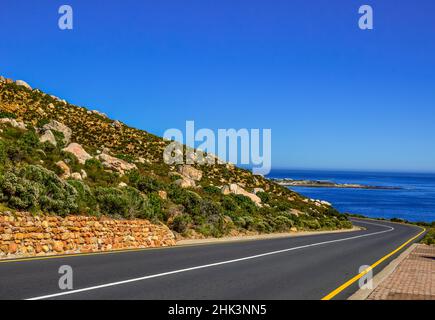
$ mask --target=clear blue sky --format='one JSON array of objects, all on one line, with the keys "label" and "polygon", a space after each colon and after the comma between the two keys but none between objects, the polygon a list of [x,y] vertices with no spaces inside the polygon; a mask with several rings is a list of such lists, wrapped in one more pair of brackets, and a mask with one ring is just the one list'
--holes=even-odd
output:
[{"label": "clear blue sky", "polygon": [[[261,0],[197,0],[47,1],[0,1],[0,74],[12,78],[25,80],[33,86],[66,99],[73,103],[98,109],[130,125],[161,135],[168,128],[184,128],[185,120],[194,120],[197,127],[216,128],[271,128],[273,141],[273,166],[295,168],[435,171],[435,0],[402,1],[394,0],[371,1],[361,0]],[[74,10],[74,31],[62,31],[57,28],[58,9],[61,4],[71,4]],[[374,31],[363,31],[358,28],[358,7],[370,3],[374,10]]]}]

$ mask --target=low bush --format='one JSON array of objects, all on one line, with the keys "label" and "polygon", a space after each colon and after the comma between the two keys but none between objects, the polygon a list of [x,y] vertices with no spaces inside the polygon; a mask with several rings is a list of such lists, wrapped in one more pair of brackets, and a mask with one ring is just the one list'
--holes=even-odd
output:
[{"label": "low bush", "polygon": [[185,233],[188,229],[189,225],[191,224],[192,220],[190,216],[186,214],[180,214],[182,215],[177,215],[174,219],[172,225],[172,229],[177,232],[180,233]]},{"label": "low bush", "polygon": [[426,234],[425,235],[421,242],[421,243],[429,245],[435,245],[435,228],[430,228]]},{"label": "low bush", "polygon": [[65,215],[77,210],[77,204],[76,202],[77,192],[72,186],[58,178],[56,174],[40,166],[29,165],[24,167],[9,171],[0,176],[0,199],[11,207],[17,209],[37,211],[41,210],[49,213],[53,213],[61,215]]}]

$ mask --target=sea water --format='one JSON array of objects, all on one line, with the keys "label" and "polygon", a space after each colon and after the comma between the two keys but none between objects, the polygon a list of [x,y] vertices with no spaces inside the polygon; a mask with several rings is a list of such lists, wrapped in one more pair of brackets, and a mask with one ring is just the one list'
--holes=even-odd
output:
[{"label": "sea water", "polygon": [[369,217],[392,218],[400,218],[412,221],[424,221],[428,222],[435,221],[435,174],[415,173],[362,172],[336,171],[292,170],[272,170],[268,177],[273,178],[290,178],[300,180],[325,180],[340,183],[351,183],[375,186],[400,187],[398,190],[368,189],[346,189],[319,187],[288,187],[292,190],[311,198],[325,200],[332,203],[335,208],[342,212],[361,214]]}]

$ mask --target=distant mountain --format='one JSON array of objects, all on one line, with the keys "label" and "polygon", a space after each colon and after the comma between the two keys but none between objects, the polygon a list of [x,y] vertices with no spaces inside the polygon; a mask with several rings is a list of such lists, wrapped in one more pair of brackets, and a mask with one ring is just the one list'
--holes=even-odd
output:
[{"label": "distant mountain", "polygon": [[129,127],[118,120],[111,120],[101,112],[73,105],[61,99],[32,88],[23,81],[15,81],[0,77],[0,201],[6,209],[48,213],[60,215],[75,214],[98,215],[108,215],[120,218],[135,217],[159,221],[167,225],[180,236],[191,237],[223,236],[229,234],[274,232],[301,229],[326,229],[347,228],[351,226],[350,222],[327,203],[308,199],[261,176],[254,176],[251,172],[223,162],[212,165],[189,165],[169,166],[163,160],[163,150],[170,142],[145,131]]}]

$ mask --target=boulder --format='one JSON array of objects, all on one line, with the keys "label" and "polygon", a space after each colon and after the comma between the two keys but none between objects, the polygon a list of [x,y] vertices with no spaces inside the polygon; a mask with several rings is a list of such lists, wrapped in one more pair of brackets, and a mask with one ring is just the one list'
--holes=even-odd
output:
[{"label": "boulder", "polygon": [[231,171],[235,169],[235,168],[234,164],[230,163],[228,163],[224,166],[226,166],[226,169]]},{"label": "boulder", "polygon": [[80,164],[85,164],[86,160],[88,160],[92,158],[83,148],[80,144],[76,143],[72,143],[67,146],[67,147],[62,150],[64,151],[73,154],[78,160]]},{"label": "boulder", "polygon": [[51,120],[51,121],[43,126],[43,129],[46,130],[52,130],[60,132],[64,135],[64,139],[65,143],[69,143],[72,135],[72,131],[70,128],[63,124],[55,120]]},{"label": "boulder", "polygon": [[55,146],[57,145],[57,142],[53,133],[51,130],[46,130],[40,137],[40,139],[39,139],[41,143],[48,142]]},{"label": "boulder", "polygon": [[167,192],[163,190],[159,190],[158,193],[159,197],[163,200],[166,200],[167,198]]},{"label": "boulder", "polygon": [[120,121],[116,120],[112,122],[111,125],[113,127],[116,129],[121,129],[122,127],[122,123]]},{"label": "boulder", "polygon": [[299,217],[299,216],[305,214],[301,211],[293,208],[291,209],[290,209],[289,213],[292,215]]},{"label": "boulder", "polygon": [[93,110],[86,112],[89,114],[94,114],[100,116],[104,118],[107,118],[107,115],[106,114],[101,112],[97,110]]},{"label": "boulder", "polygon": [[63,172],[61,176],[62,179],[66,179],[70,177],[71,175],[70,169],[68,165],[63,161],[58,161],[56,164],[62,171]]},{"label": "boulder", "polygon": [[150,162],[148,161],[144,158],[143,157],[139,157],[136,162],[141,164],[145,164],[146,162]]},{"label": "boulder", "polygon": [[128,171],[135,169],[137,169],[137,166],[121,159],[114,157],[111,156],[105,153],[103,153],[98,156],[98,159],[102,162],[103,166],[109,169],[117,172],[123,175]]},{"label": "boulder", "polygon": [[1,124],[8,124],[15,128],[22,129],[20,130],[25,130],[27,129],[24,123],[11,118],[1,118],[0,121]]},{"label": "boulder", "polygon": [[118,185],[118,187],[122,187],[121,188],[129,186],[124,182],[120,182]]},{"label": "boulder", "polygon": [[178,171],[182,176],[195,181],[200,181],[202,178],[202,174],[203,174],[201,170],[196,169],[193,167],[189,165],[183,165],[178,168]]},{"label": "boulder", "polygon": [[81,181],[82,179],[82,177],[80,173],[76,172],[75,172],[71,174],[71,177],[72,179]]},{"label": "boulder", "polygon": [[326,206],[330,206],[329,207],[333,205],[329,202],[323,200],[321,201],[320,202],[320,203]]},{"label": "boulder", "polygon": [[26,88],[30,90],[32,90],[31,86],[24,81],[22,80],[18,80],[14,83],[16,83],[16,85],[25,87]]},{"label": "boulder", "polygon": [[183,188],[192,188],[196,187],[196,185],[194,180],[187,177],[184,177],[175,181],[175,184]]},{"label": "boulder", "polygon": [[261,206],[261,200],[257,195],[248,192],[238,185],[234,183],[232,184],[226,185],[222,187],[221,191],[224,195],[233,194],[242,195],[247,197],[251,199],[257,206]]},{"label": "boulder", "polygon": [[86,179],[87,177],[87,172],[83,169],[82,168],[80,172],[83,179]]},{"label": "boulder", "polygon": [[215,165],[216,164],[224,164],[225,162],[215,155],[211,153],[207,153],[206,157],[205,158],[206,163],[209,164]]}]

